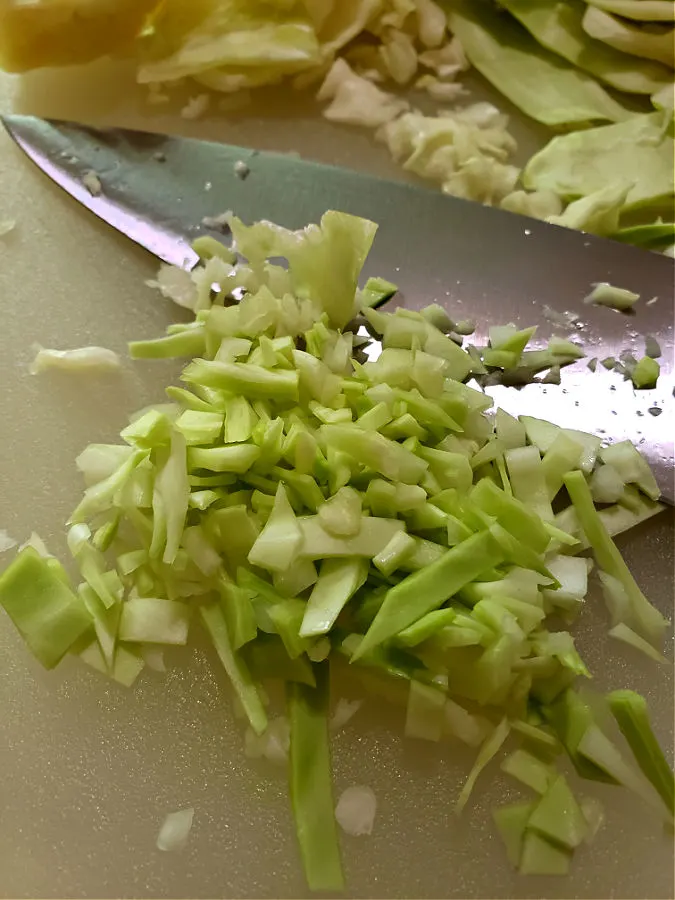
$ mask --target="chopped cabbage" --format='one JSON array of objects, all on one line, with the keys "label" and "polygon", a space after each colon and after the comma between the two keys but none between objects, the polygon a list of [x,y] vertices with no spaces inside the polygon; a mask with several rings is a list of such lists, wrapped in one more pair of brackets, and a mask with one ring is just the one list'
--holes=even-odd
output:
[{"label": "chopped cabbage", "polygon": [[402,163],[404,168],[437,183],[445,193],[487,203],[497,203],[513,191],[519,176],[518,168],[505,162],[516,149],[516,142],[507,130],[508,120],[489,104],[479,103],[453,113],[448,112],[435,117],[412,112],[404,114],[384,127],[379,134],[396,160]]},{"label": "chopped cabbage", "polygon": [[[163,648],[188,644],[196,620],[207,632],[246,724],[245,753],[288,766],[297,837],[310,888],[337,892],[344,885],[335,819],[351,834],[370,832],[375,814],[374,797],[363,788],[343,795],[335,808],[331,783],[330,736],[351,718],[362,700],[330,703],[331,674],[345,664],[368,691],[407,703],[405,734],[430,741],[456,738],[480,750],[456,805],[463,808],[479,775],[514,731],[531,749],[512,756],[503,768],[543,793],[535,808],[498,817],[522,872],[566,871],[587,827],[551,760],[560,749],[557,735],[580,772],[641,790],[570,685],[589,674],[568,631],[551,631],[548,616],[581,611],[588,588],[589,562],[570,554],[590,545],[596,557],[615,636],[661,660],[657,647],[669,623],[643,596],[610,536],[659,511],[658,486],[646,462],[629,441],[603,448],[598,437],[533,418],[486,414],[492,401],[466,383],[478,367],[551,367],[584,356],[577,344],[553,337],[544,351],[526,350],[535,329],[492,324],[487,347],[464,349],[460,335],[474,330],[435,305],[419,313],[402,307],[391,313],[362,304],[370,295],[392,294],[393,284],[372,278],[365,293],[357,286],[377,228],[369,221],[329,211],[319,224],[294,232],[263,221],[250,226],[228,217],[239,259],[213,239],[198,241],[199,261],[189,279],[195,322],[168,326],[166,337],[129,344],[133,357],[188,356],[179,386],[166,389],[169,400],[133,414],[116,444],[91,445],[76,459],[87,489],[71,517],[67,543],[81,580],[72,590],[66,572],[35,536],[0,576],[0,603],[38,660],[50,669],[69,653],[125,687],[133,685],[143,670],[164,671]],[[490,104],[476,104],[433,123],[449,150],[471,137],[487,161],[496,162],[512,148],[502,115]],[[356,356],[371,340],[354,332],[354,314],[361,313],[383,346],[379,357],[360,364]],[[177,850],[189,832],[191,811],[168,823],[159,846]],[[554,516],[551,505],[564,485],[573,505]],[[637,751],[652,771],[654,754],[642,730]],[[276,710],[280,691],[286,691],[287,716]],[[421,142],[418,153],[433,156],[433,145]],[[597,511],[597,501],[617,503]]]}]

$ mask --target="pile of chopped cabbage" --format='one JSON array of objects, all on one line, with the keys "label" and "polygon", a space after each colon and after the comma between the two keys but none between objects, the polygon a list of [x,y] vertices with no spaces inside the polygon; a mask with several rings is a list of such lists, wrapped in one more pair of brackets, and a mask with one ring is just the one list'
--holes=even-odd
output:
[{"label": "pile of chopped cabbage", "polygon": [[[211,92],[246,95],[250,89],[286,82],[295,88],[316,90],[329,120],[372,129],[405,169],[439,186],[446,193],[654,249],[675,253],[673,140],[675,13],[671,0],[190,0],[34,0],[0,0],[0,63],[12,71],[80,62],[108,53],[136,54],[139,82],[149,87],[149,102],[164,102],[176,85],[191,84],[197,92],[182,110],[185,118],[197,118],[209,110]],[[471,65],[526,116],[565,136],[556,137],[521,170],[512,162],[516,147],[506,116],[488,103],[472,103],[461,77]],[[432,116],[422,110],[431,100],[439,107]]]},{"label": "pile of chopped cabbage", "polygon": [[[494,811],[510,859],[522,874],[567,873],[575,848],[591,840],[603,817],[597,803],[577,800],[558,763],[566,753],[579,777],[622,785],[667,822],[673,822],[673,775],[651,729],[643,698],[626,690],[605,699],[627,743],[621,751],[579,683],[591,676],[567,627],[583,610],[593,563],[578,551],[592,550],[610,618],[610,634],[663,665],[661,646],[668,622],[643,595],[611,537],[660,512],[659,490],[647,463],[629,441],[603,447],[597,437],[537,419],[490,413],[491,399],[469,381],[507,372],[531,373],[571,362],[583,355],[576,344],[554,338],[545,350],[527,350],[535,330],[495,325],[484,348],[466,343],[471,324],[454,322],[440,306],[389,313],[374,308],[395,286],[375,278],[359,291],[359,276],[375,236],[374,223],[331,211],[318,224],[294,233],[266,222],[247,226],[233,216],[229,221],[239,255],[210,237],[195,244],[202,261],[187,279],[175,274],[175,296],[195,313],[194,321],[170,326],[165,336],[130,344],[132,359],[187,358],[178,384],[166,388],[166,401],[134,414],[117,444],[90,444],[76,460],[87,487],[68,524],[68,545],[79,574],[77,586],[35,535],[0,575],[0,603],[37,659],[49,669],[70,654],[124,686],[132,686],[145,667],[165,671],[164,654],[202,629],[229,678],[238,711],[247,723],[246,754],[287,766],[299,846],[310,889],[337,890],[344,886],[336,824],[351,834],[368,834],[375,825],[376,800],[368,786],[353,787],[333,806],[329,736],[357,713],[360,703],[331,702],[329,674],[347,666],[363,681],[363,689],[406,703],[406,736],[436,742],[451,737],[478,749],[465,785],[447,785],[459,814],[483,770],[510,745],[501,770],[531,790],[531,800]],[[194,810],[169,815],[157,840],[160,850],[179,850],[187,840]],[[286,716],[274,707],[270,683],[286,690]],[[157,283],[171,294],[166,272]]]}]

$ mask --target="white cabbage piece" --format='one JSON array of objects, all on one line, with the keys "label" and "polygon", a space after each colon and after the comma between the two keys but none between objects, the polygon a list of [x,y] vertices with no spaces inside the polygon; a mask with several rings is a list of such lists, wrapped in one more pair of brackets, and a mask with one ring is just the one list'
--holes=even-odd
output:
[{"label": "white cabbage piece", "polygon": [[417,72],[418,66],[418,56],[411,36],[401,31],[392,31],[387,33],[379,50],[384,67],[388,75],[398,84],[404,85],[410,82]]},{"label": "white cabbage piece", "polygon": [[146,282],[147,286],[160,291],[163,297],[171,300],[179,306],[194,311],[197,301],[197,288],[192,279],[189,272],[172,265],[162,263],[159,268],[157,278]]},{"label": "white cabbage piece", "polygon": [[203,117],[209,109],[211,99],[209,94],[203,93],[190,98],[180,113],[182,118],[188,120],[195,120]]},{"label": "white cabbage piece", "polygon": [[364,700],[349,700],[345,698],[340,698],[337,703],[329,724],[330,729],[332,733],[336,733],[343,729],[351,720],[363,705]]},{"label": "white cabbage piece", "polygon": [[351,786],[342,793],[338,801],[335,811],[337,822],[345,833],[354,836],[368,835],[372,833],[377,807],[377,799],[373,790],[367,786]]},{"label": "white cabbage piece", "polygon": [[344,59],[338,59],[333,65],[318,93],[319,101],[331,101],[323,112],[324,117],[332,121],[377,128],[390,122],[410,108],[408,102],[391,94],[382,91],[370,81],[356,74]]},{"label": "white cabbage piece", "polygon": [[441,80],[435,76],[427,73],[419,78],[415,84],[416,89],[424,90],[435,100],[441,103],[453,103],[469,93],[462,83],[458,82]]},{"label": "white cabbage piece", "polygon": [[[318,23],[318,32],[321,43],[321,56],[324,61],[333,59],[336,53],[369,27],[383,5],[381,0],[303,0],[313,18]],[[318,9],[318,19],[315,18]]]},{"label": "white cabbage piece", "polygon": [[469,69],[470,64],[458,38],[453,36],[450,41],[438,49],[426,50],[419,55],[419,61],[421,65],[434,71],[438,77],[449,80],[455,77],[460,73]]},{"label": "white cabbage piece", "polygon": [[442,43],[447,31],[447,16],[444,10],[432,0],[416,0],[418,25],[418,35],[421,44],[428,48],[438,48]]},{"label": "white cabbage piece", "polygon": [[262,735],[256,735],[252,728],[248,727],[245,733],[245,754],[252,759],[264,759],[282,767],[287,764],[290,745],[290,727],[288,719],[283,715],[270,720],[268,727]]},{"label": "white cabbage piece", "polygon": [[417,6],[415,0],[387,0],[383,5],[383,10],[376,22],[371,24],[370,29],[377,34],[381,34],[383,29],[390,28],[401,30],[406,26],[410,17],[416,12]]}]

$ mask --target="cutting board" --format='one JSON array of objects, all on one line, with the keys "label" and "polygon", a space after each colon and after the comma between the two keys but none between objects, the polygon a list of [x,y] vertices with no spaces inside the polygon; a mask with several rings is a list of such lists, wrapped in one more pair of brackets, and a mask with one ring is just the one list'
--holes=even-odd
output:
[{"label": "cutting board", "polygon": [[[169,654],[169,674],[146,673],[129,692],[70,660],[50,674],[32,660],[4,615],[0,617],[0,897],[298,897],[306,894],[296,851],[283,771],[249,762],[243,755],[242,728],[234,716],[225,679],[210,653],[201,647]],[[35,529],[56,553],[64,552],[63,523],[82,490],[73,459],[89,441],[114,440],[131,410],[158,399],[175,370],[172,364],[129,364],[122,376],[77,381],[63,376],[31,377],[27,372],[34,342],[57,347],[100,344],[124,353],[127,339],[160,334],[176,311],[143,284],[155,271],[148,256],[77,208],[19,155],[3,133],[0,137],[0,218],[16,218],[16,232],[0,242],[0,372],[0,526],[22,542]],[[493,769],[482,779],[464,816],[458,821],[451,808],[472,757],[455,744],[432,746],[402,739],[402,712],[371,701],[333,741],[336,791],[354,784],[371,785],[380,803],[372,836],[342,839],[351,897],[673,897],[672,843],[639,805],[619,789],[574,782],[581,795],[591,793],[605,802],[608,819],[592,847],[579,851],[568,879],[522,879],[510,871],[492,825],[489,811],[495,803],[522,795]],[[361,135],[315,120],[311,101],[267,101],[274,119],[265,118],[265,107],[242,115],[221,112],[197,124],[179,119],[173,110],[147,110],[124,69],[114,90],[106,86],[107,63],[81,75],[43,74],[23,82],[0,78],[0,108],[149,127],[177,131],[268,149],[302,150],[304,156],[384,174],[397,174],[383,152]],[[663,746],[672,746],[673,672],[660,670],[608,639],[602,603],[594,596],[581,618],[577,641],[600,689],[631,686],[647,695]],[[672,611],[673,519],[666,513],[620,542],[641,586],[664,612]],[[165,814],[187,806],[195,807],[194,827],[187,848],[179,855],[161,854],[155,847],[156,833]]]}]

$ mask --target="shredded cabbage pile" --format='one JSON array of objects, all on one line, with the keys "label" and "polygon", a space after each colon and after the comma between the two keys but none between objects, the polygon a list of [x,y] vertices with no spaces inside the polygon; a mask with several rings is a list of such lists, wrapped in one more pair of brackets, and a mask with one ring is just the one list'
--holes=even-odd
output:
[{"label": "shredded cabbage pile", "polygon": [[[479,386],[501,377],[557,369],[584,356],[577,344],[554,337],[545,349],[527,349],[536,329],[493,325],[487,346],[475,347],[459,333],[472,331],[438,306],[388,313],[371,307],[374,297],[390,296],[393,285],[373,278],[362,291],[358,280],[377,229],[372,222],[331,211],[319,223],[294,233],[265,221],[250,226],[229,218],[238,254],[209,237],[196,243],[203,260],[190,277],[162,275],[157,285],[196,313],[193,322],[171,325],[164,336],[130,344],[134,359],[187,358],[178,383],[167,388],[166,401],[135,413],[116,444],[90,444],[76,460],[87,487],[68,524],[68,546],[79,574],[75,588],[63,566],[33,536],[0,576],[0,603],[37,659],[49,669],[71,654],[125,687],[131,686],[146,667],[164,672],[172,647],[186,644],[201,628],[227,674],[246,733],[246,755],[287,766],[297,836],[308,884],[314,890],[337,890],[344,886],[336,823],[351,835],[367,835],[375,825],[376,799],[365,785],[346,790],[335,807],[331,782],[330,737],[359,711],[359,702],[331,701],[329,675],[349,666],[369,693],[406,704],[405,735],[434,743],[451,737],[477,749],[477,759],[464,785],[448,785],[458,814],[468,805],[475,782],[507,745],[516,747],[501,768],[533,791],[531,802],[497,810],[494,817],[513,864],[524,874],[566,873],[575,850],[592,838],[602,814],[578,801],[557,763],[566,752],[580,777],[621,784],[668,821],[673,819],[673,775],[650,727],[643,699],[629,692],[607,701],[636,761],[628,763],[578,682],[591,677],[569,629],[584,607],[593,563],[577,552],[592,549],[614,636],[660,665],[667,621],[642,593],[611,537],[660,512],[659,489],[645,460],[629,441],[605,447],[595,436],[497,410]],[[161,850],[179,850],[188,839],[193,810],[169,815],[157,840]],[[286,690],[285,716],[271,702],[270,685]]]}]

